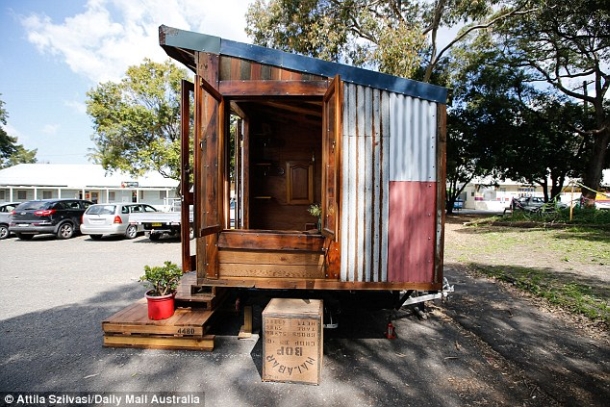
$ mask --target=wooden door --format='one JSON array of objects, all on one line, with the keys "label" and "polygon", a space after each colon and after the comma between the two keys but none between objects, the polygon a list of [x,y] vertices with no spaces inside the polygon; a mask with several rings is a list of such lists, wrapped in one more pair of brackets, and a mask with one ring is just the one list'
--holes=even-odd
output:
[{"label": "wooden door", "polygon": [[[182,79],[181,86],[181,157],[181,173],[180,194],[182,199],[181,208],[181,225],[189,225],[190,221],[190,209],[194,203],[193,194],[194,187],[192,181],[193,176],[192,161],[192,153],[195,146],[192,144],[195,140],[191,136],[191,105],[190,101],[194,91],[194,84],[188,81]],[[191,257],[190,244],[190,227],[181,227],[182,257],[182,270],[185,272],[193,270],[196,267],[195,262],[195,256]]]},{"label": "wooden door", "polygon": [[195,197],[195,218],[197,245],[197,269],[198,277],[217,278],[219,270],[217,240],[219,232],[223,229],[224,219],[223,202],[225,161],[224,134],[226,124],[224,99],[217,89],[200,76],[196,75],[195,99],[196,125],[195,137],[197,142],[196,167],[195,182],[198,188]]},{"label": "wooden door", "polygon": [[340,152],[342,129],[342,83],[338,75],[331,82],[323,99],[323,141],[322,145],[323,153],[322,196],[322,233],[336,243],[339,239],[339,214],[340,210],[339,206],[340,182]]}]

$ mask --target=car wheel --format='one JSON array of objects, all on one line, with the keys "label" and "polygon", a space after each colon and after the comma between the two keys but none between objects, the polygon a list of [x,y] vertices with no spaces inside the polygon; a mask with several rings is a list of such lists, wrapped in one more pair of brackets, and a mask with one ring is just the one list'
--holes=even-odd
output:
[{"label": "car wheel", "polygon": [[73,237],[74,235],[74,226],[69,222],[65,222],[59,226],[59,228],[57,232],[57,237],[61,239],[68,239]]},{"label": "car wheel", "polygon": [[102,235],[90,235],[90,238],[93,240],[100,240],[102,237]]},{"label": "car wheel", "polygon": [[137,226],[135,225],[129,225],[126,230],[125,233],[125,237],[128,239],[133,239],[137,237]]},{"label": "car wheel", "polygon": [[0,239],[4,239],[8,237],[10,233],[8,227],[4,225],[0,225]]},{"label": "car wheel", "polygon": [[29,234],[17,234],[17,237],[21,240],[32,240],[34,236],[35,235]]},{"label": "car wheel", "polygon": [[149,240],[154,241],[158,241],[160,237],[160,234],[155,234],[151,233],[149,236]]}]

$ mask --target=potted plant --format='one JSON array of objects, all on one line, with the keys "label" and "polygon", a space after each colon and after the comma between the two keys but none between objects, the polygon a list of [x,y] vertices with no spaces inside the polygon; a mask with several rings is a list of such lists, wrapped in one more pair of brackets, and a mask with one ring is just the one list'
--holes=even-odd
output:
[{"label": "potted plant", "polygon": [[321,208],[319,204],[313,204],[309,206],[308,211],[311,215],[316,217],[317,219],[317,227],[318,231],[321,231]]},{"label": "potted plant", "polygon": [[145,283],[149,289],[146,293],[145,297],[147,298],[148,306],[148,317],[152,320],[157,320],[166,319],[172,316],[174,312],[174,298],[180,280],[183,274],[181,269],[175,264],[169,261],[165,261],[163,266],[156,266],[152,267],[147,265],[144,268],[145,274],[140,277],[140,281]]}]

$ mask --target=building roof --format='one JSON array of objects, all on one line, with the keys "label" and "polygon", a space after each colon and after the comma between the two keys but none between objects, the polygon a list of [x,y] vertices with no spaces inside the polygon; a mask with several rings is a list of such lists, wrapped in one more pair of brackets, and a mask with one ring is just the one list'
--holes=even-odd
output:
[{"label": "building roof", "polygon": [[124,182],[137,182],[138,188],[176,188],[179,182],[172,179],[164,178],[161,174],[154,172],[149,173],[142,177],[134,178],[129,175],[122,173],[107,174],[105,170],[100,165],[48,164],[21,164],[0,170],[0,187],[8,186],[65,187],[78,189],[100,187],[119,188]]},{"label": "building roof", "polygon": [[347,65],[322,60],[255,45],[223,39],[219,37],[187,31],[162,25],[159,28],[159,43],[169,56],[182,63],[196,73],[196,65],[195,52],[203,52],[239,58],[263,64],[331,78],[339,74],[343,81],[359,85],[372,87],[444,104],[447,98],[447,89],[442,87]]}]

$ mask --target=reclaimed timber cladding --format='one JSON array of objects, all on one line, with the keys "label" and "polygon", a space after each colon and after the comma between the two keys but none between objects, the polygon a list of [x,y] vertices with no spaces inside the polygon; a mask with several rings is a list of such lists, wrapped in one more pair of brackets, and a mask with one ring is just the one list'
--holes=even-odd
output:
[{"label": "reclaimed timber cladding", "polygon": [[323,246],[323,238],[318,235],[311,235],[304,233],[249,231],[240,231],[234,230],[222,232],[218,241],[220,260],[220,278],[241,277],[245,276],[257,278],[291,278],[321,279],[325,277]]},{"label": "reclaimed timber cladding", "polygon": [[253,62],[238,58],[225,56],[221,56],[220,61],[220,69],[219,80],[222,81],[317,81],[326,82],[329,80],[325,77],[306,73]]}]

